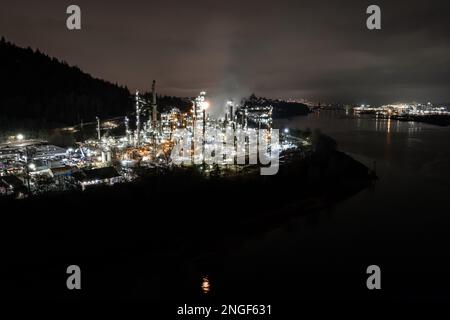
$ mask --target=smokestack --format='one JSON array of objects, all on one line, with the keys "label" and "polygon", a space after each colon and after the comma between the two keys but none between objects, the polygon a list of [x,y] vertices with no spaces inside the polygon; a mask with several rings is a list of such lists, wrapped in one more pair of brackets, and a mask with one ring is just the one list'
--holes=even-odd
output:
[{"label": "smokestack", "polygon": [[129,132],[130,134],[129,125],[129,118],[126,116],[124,120],[125,121],[125,125],[127,142],[129,143],[130,141]]},{"label": "smokestack", "polygon": [[129,120],[127,116],[124,118],[126,133],[128,133],[129,129]]},{"label": "smokestack", "polygon": [[152,87],[152,120],[155,125],[157,121],[157,112],[156,95],[156,82],[157,81],[153,80]]},{"label": "smokestack", "polygon": [[205,158],[204,160],[205,154],[205,146],[206,140],[205,142],[206,125],[206,111],[207,110],[203,109],[203,134],[202,151],[203,163],[205,163]]},{"label": "smokestack", "polygon": [[136,91],[136,98],[135,96],[136,102],[136,145],[139,145],[140,143],[140,112],[141,112],[140,108],[139,95],[139,91]]},{"label": "smokestack", "polygon": [[248,114],[247,109],[245,109],[244,116],[244,126],[246,131],[248,127],[248,120],[247,116]]},{"label": "smokestack", "polygon": [[100,125],[100,121],[99,117],[96,117],[97,123],[97,128],[98,140],[101,140],[101,134]]},{"label": "smokestack", "polygon": [[203,109],[203,137],[205,136],[206,124],[206,111],[207,110]]}]

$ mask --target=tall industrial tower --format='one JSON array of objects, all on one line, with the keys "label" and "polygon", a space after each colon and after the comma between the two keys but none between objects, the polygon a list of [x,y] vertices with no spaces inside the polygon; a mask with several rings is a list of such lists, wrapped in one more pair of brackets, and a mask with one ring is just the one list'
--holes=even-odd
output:
[{"label": "tall industrial tower", "polygon": [[157,81],[153,80],[152,87],[152,105],[151,103],[152,109],[152,119],[153,125],[155,128],[157,121],[157,111],[156,94],[156,82]]},{"label": "tall industrial tower", "polygon": [[101,138],[101,128],[100,123],[100,119],[97,115],[96,119],[97,121],[97,131],[98,139],[100,142]]},{"label": "tall industrial tower", "polygon": [[203,148],[202,157],[204,153],[204,142],[206,126],[206,111],[210,105],[206,100],[206,92],[202,91],[198,97],[193,102],[193,123],[192,132],[193,136],[192,143],[193,157],[196,151],[199,146],[195,145],[195,141],[201,136],[203,141],[202,144]]},{"label": "tall industrial tower", "polygon": [[136,123],[135,142],[136,146],[139,146],[140,142],[140,136],[141,126],[140,117],[141,109],[140,102],[139,91],[136,91],[135,99],[136,103]]},{"label": "tall industrial tower", "polygon": [[126,116],[124,119],[125,127],[125,131],[126,135],[127,143],[130,143],[130,131],[129,122],[129,118]]},{"label": "tall industrial tower", "polygon": [[193,114],[194,130],[198,130],[199,132],[203,132],[205,128],[206,122],[206,111],[209,107],[209,102],[206,101],[206,92],[202,91],[199,96],[195,99],[193,109]]}]

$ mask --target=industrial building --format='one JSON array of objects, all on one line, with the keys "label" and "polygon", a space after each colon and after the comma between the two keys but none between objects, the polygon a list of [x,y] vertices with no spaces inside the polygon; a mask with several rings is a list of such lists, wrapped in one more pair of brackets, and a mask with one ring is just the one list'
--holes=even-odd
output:
[{"label": "industrial building", "polygon": [[118,172],[114,167],[105,167],[101,168],[97,168],[89,170],[81,170],[74,173],[73,174],[74,179],[80,184],[83,190],[89,186],[100,185],[112,185],[122,182],[121,176]]},{"label": "industrial building", "polygon": [[6,196],[21,197],[28,192],[22,181],[17,177],[13,175],[9,175],[11,176],[0,176],[0,196]]}]

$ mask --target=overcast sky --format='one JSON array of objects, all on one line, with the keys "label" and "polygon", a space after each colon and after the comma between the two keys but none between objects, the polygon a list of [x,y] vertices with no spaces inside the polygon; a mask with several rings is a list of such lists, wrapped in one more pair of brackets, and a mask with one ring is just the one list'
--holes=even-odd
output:
[{"label": "overcast sky", "polygon": [[[279,98],[305,98],[317,101],[368,103],[374,104],[397,101],[450,101],[450,13],[447,9],[449,1],[369,1],[361,0],[307,1],[259,0],[195,1],[150,0],[144,1],[57,0],[45,1],[2,0],[0,7],[0,34],[21,46],[30,46],[77,66],[96,77],[126,85],[131,89],[150,90],[152,79],[157,79],[159,93],[187,96],[194,96],[201,90],[207,90],[211,94],[237,96],[248,93]],[[382,31],[369,31],[366,27],[366,7],[371,4],[378,4],[382,10]],[[82,12],[82,31],[69,31],[66,27],[66,7],[71,4],[80,5]]]}]

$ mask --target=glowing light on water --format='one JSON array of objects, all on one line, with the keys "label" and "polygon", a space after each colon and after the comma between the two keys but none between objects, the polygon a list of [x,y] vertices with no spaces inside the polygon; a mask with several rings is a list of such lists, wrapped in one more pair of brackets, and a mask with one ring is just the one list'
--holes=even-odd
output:
[{"label": "glowing light on water", "polygon": [[203,276],[202,283],[201,287],[204,294],[208,294],[210,291],[210,286],[211,288],[210,282],[208,276],[205,276],[204,278]]}]

